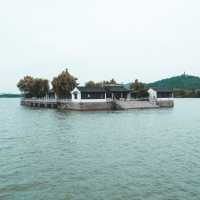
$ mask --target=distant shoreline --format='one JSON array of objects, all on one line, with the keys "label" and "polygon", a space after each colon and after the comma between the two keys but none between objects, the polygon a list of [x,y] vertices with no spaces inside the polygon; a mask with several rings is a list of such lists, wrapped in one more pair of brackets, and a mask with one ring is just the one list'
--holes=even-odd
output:
[{"label": "distant shoreline", "polygon": [[0,94],[0,98],[20,98],[23,96],[20,94]]}]

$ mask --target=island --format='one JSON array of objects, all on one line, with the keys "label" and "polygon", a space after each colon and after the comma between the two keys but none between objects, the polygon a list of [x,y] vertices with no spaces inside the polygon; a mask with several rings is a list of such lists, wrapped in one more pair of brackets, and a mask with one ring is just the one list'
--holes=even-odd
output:
[{"label": "island", "polygon": [[79,86],[77,81],[78,79],[69,73],[68,69],[64,70],[66,71],[61,72],[58,76],[53,78],[52,83],[51,81],[52,88],[49,87],[49,83],[48,79],[34,78],[30,76],[26,76],[18,82],[17,86],[22,93],[23,97],[21,100],[21,105],[33,107],[52,108],[58,108],[66,110],[76,110],[80,111],[97,110],[117,110],[157,108],[170,108],[174,107],[174,103],[173,96],[174,98],[173,90],[149,87],[146,85],[136,80],[131,84],[127,88],[127,85],[117,83],[113,78],[109,81],[105,81],[99,82],[89,81],[83,86]]}]

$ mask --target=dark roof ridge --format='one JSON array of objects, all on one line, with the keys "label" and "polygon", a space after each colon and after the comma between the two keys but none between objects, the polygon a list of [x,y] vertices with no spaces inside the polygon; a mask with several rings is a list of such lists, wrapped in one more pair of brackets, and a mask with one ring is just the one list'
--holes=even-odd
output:
[{"label": "dark roof ridge", "polygon": [[148,89],[152,89],[158,92],[173,92],[173,89],[165,88],[149,87],[151,88]]},{"label": "dark roof ridge", "polygon": [[91,87],[81,86],[76,87],[82,92],[105,92],[105,89],[102,87]]}]

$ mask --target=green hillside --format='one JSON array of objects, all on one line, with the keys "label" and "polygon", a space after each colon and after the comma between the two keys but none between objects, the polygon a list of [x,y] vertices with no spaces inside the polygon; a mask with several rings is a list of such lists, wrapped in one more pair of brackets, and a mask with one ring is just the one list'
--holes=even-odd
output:
[{"label": "green hillside", "polygon": [[165,79],[148,84],[150,88],[151,87],[159,88],[174,89],[189,90],[200,89],[200,77],[194,76],[183,74],[183,75],[170,78],[166,79]]}]

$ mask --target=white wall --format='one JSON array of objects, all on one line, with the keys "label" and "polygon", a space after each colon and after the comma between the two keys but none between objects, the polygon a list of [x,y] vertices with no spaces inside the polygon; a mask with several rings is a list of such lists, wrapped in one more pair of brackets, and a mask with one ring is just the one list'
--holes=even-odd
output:
[{"label": "white wall", "polygon": [[160,101],[164,100],[162,101],[173,99],[173,96],[168,98],[158,98],[157,95],[157,91],[153,89],[150,88],[148,91],[149,95],[149,101],[154,101],[159,100]]},{"label": "white wall", "polygon": [[157,91],[154,90],[150,88],[148,91],[149,95],[149,101],[156,101],[157,99]]},{"label": "white wall", "polygon": [[[75,88],[71,93],[72,97],[72,102],[78,102],[82,103],[80,102],[85,103],[83,102],[88,103],[90,103],[95,102],[93,103],[102,102],[106,102],[106,94],[104,99],[81,99],[81,92],[77,89],[79,88]],[[77,98],[76,100],[74,94],[77,94]]]},{"label": "white wall", "polygon": [[[81,92],[77,89],[79,88],[75,88],[71,93],[72,97],[72,102],[80,102],[81,100]],[[77,99],[75,99],[75,94],[77,94]]]}]

